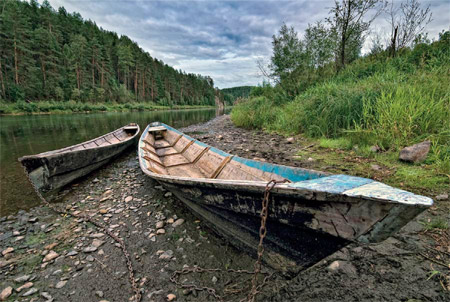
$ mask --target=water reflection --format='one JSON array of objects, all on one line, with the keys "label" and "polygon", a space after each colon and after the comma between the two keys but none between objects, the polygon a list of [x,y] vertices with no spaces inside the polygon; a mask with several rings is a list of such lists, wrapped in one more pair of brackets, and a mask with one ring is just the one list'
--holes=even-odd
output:
[{"label": "water reflection", "polygon": [[117,113],[106,113],[59,115],[11,116],[0,116],[0,216],[7,215],[21,209],[27,209],[38,204],[38,201],[30,185],[26,180],[21,166],[16,159],[22,156],[48,151],[79,143],[88,140],[106,133],[132,122],[138,123],[143,130],[149,122],[160,121],[166,123],[176,128],[184,127],[192,124],[204,122],[223,113],[214,109],[206,109],[202,110],[185,110]]}]

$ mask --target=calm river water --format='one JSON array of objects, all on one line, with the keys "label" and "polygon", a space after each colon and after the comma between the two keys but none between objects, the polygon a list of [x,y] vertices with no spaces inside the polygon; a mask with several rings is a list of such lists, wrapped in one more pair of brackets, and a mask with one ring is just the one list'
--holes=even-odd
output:
[{"label": "calm river water", "polygon": [[176,128],[184,127],[192,124],[205,122],[220,114],[214,109],[204,109],[200,110],[175,110],[144,112],[110,113],[75,114],[19,116],[0,116],[0,217],[14,213],[21,209],[28,209],[38,204],[38,199],[27,180],[23,170],[17,159],[22,156],[44,152],[83,142],[114,130],[131,122],[138,123],[143,130],[148,123],[158,121],[166,123]]}]

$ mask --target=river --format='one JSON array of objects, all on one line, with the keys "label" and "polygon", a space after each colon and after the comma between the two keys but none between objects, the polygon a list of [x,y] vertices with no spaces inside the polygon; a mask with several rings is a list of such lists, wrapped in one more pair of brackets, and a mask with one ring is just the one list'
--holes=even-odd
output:
[{"label": "river", "polygon": [[23,169],[17,160],[21,156],[34,154],[57,149],[79,143],[96,137],[114,130],[131,122],[138,123],[143,130],[149,122],[160,121],[177,128],[208,121],[221,113],[213,109],[201,109],[199,110],[173,110],[142,112],[128,112],[77,114],[32,115],[12,116],[0,116],[0,217],[14,213],[21,209],[26,210],[38,204],[39,200],[25,177]]}]

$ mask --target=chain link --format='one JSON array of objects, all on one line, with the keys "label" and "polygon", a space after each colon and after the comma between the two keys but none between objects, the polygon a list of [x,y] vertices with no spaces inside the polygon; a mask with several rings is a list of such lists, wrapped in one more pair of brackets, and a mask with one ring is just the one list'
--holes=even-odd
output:
[{"label": "chain link", "polygon": [[[215,297],[219,301],[224,301],[225,296],[236,294],[244,291],[248,287],[242,287],[234,290],[235,284],[225,288],[224,291],[225,295],[221,296],[217,293],[215,289],[210,287],[203,287],[192,284],[187,284],[179,282],[177,276],[192,273],[219,272],[225,272],[252,275],[251,287],[247,296],[247,298],[241,299],[240,302],[248,301],[249,302],[254,302],[257,295],[272,277],[274,273],[261,272],[261,264],[264,252],[263,242],[267,232],[266,223],[268,216],[268,209],[270,194],[270,192],[277,184],[286,182],[286,180],[276,181],[278,180],[270,180],[266,185],[262,202],[262,207],[260,215],[261,217],[261,225],[259,231],[259,242],[257,250],[257,259],[254,265],[254,271],[244,270],[225,269],[203,268],[197,266],[191,267],[186,267],[181,270],[177,270],[170,278],[171,281],[181,288],[199,291],[205,291],[210,295]],[[259,274],[266,275],[261,283],[258,285],[257,279]]]},{"label": "chain link", "polygon": [[142,298],[141,291],[138,287],[137,284],[133,269],[130,255],[127,250],[125,244],[122,239],[114,234],[104,225],[87,215],[70,213],[71,212],[61,210],[57,208],[46,200],[31,179],[25,167],[23,166],[26,175],[28,180],[32,186],[37,195],[42,202],[42,203],[55,212],[61,215],[66,216],[71,216],[75,218],[80,218],[86,221],[91,223],[100,229],[101,229],[110,237],[120,245],[123,254],[126,260],[128,272],[129,272],[129,279],[133,290],[135,294],[133,299],[137,302],[140,302]]}]

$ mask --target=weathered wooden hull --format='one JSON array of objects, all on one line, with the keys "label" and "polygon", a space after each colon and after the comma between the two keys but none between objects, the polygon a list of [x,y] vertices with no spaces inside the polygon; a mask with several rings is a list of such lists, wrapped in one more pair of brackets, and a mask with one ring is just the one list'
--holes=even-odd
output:
[{"label": "weathered wooden hull", "polygon": [[47,152],[29,156],[25,156],[19,159],[22,165],[26,168],[31,180],[40,191],[45,192],[51,191],[60,188],[76,179],[86,175],[102,166],[125,151],[128,148],[135,145],[138,139],[139,129],[137,125],[123,127],[105,135],[83,143],[57,150]]},{"label": "weathered wooden hull", "polygon": [[326,173],[276,165],[235,157],[197,141],[164,124],[153,123],[143,132],[139,145],[139,158],[142,171],[169,189],[195,212],[212,225],[216,231],[229,238],[235,244],[247,250],[254,250],[257,244],[262,200],[267,182],[271,179],[288,179],[287,183],[277,185],[270,193],[267,243],[270,249],[266,256],[266,262],[286,272],[295,272],[309,266],[353,241],[368,242],[380,242],[398,230],[417,215],[432,204],[432,200],[367,179],[342,175],[331,175]]}]

